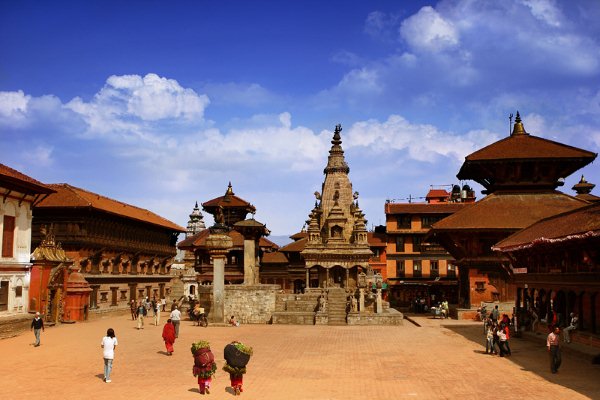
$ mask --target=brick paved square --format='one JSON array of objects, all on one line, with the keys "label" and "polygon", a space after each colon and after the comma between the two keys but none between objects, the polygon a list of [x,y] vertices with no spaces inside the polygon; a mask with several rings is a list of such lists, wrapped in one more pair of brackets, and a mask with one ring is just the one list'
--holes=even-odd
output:
[{"label": "brick paved square", "polygon": [[[147,324],[143,330],[135,329],[136,323],[126,316],[115,316],[83,323],[48,328],[42,335],[42,346],[32,347],[34,336],[31,332],[0,341],[1,399],[175,399],[202,398],[225,399],[234,397],[226,388],[230,380],[223,370],[223,346],[235,338],[254,347],[254,355],[249,364],[242,399],[477,399],[481,398],[522,399],[536,398],[571,399],[598,398],[600,367],[566,354],[558,376],[549,372],[548,360],[544,344],[518,339],[511,340],[512,358],[501,358],[483,354],[483,337],[479,323],[434,320],[424,317],[416,318],[421,327],[405,322],[404,326],[317,326],[247,325],[239,327],[195,327],[188,321],[183,321],[173,357],[167,357],[161,337],[162,328]],[[219,367],[210,395],[201,396],[191,372],[193,361],[190,344],[197,339],[210,340]],[[102,382],[103,363],[100,342],[109,327],[115,329],[118,341],[111,384]]]}]

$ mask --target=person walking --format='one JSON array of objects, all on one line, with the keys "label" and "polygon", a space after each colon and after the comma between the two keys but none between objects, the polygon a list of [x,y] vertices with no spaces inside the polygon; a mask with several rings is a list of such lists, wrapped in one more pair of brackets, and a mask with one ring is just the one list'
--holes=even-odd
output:
[{"label": "person walking", "polygon": [[493,322],[497,323],[499,318],[499,312],[498,305],[495,305],[494,309],[492,310],[491,317]]},{"label": "person walking", "polygon": [[175,305],[174,309],[173,310],[170,315],[170,318],[175,328],[175,337],[178,338],[179,333],[179,329],[181,317],[181,312],[179,311],[177,306]]},{"label": "person walking", "polygon": [[144,317],[146,313],[146,309],[143,303],[140,303],[140,304],[137,309],[138,318],[137,327],[138,331],[140,329],[144,329]]},{"label": "person walking", "polygon": [[493,328],[491,324],[489,324],[487,328],[486,337],[486,354],[495,354],[496,352],[494,342],[494,332]]},{"label": "person walking", "polygon": [[35,331],[34,332],[35,338],[35,342],[34,347],[39,347],[40,345],[40,337],[41,331],[45,330],[44,324],[39,312],[36,312],[35,317],[32,321],[31,326],[31,330]]},{"label": "person walking", "polygon": [[558,373],[558,370],[561,364],[561,352],[559,344],[560,340],[559,341],[560,328],[555,325],[553,331],[548,335],[547,340],[547,348],[549,352],[550,360],[550,369],[553,374]]},{"label": "person walking", "polygon": [[578,319],[577,315],[572,312],[570,314],[570,322],[569,326],[564,329],[563,328],[564,337],[564,341],[565,343],[569,343],[571,342],[570,337],[570,331],[575,330],[577,329],[578,325]]},{"label": "person walking", "polygon": [[155,326],[158,326],[160,322],[160,319],[161,307],[160,303],[156,302],[154,305],[154,320]]},{"label": "person walking", "polygon": [[164,325],[162,335],[163,340],[164,340],[168,356],[171,356],[174,350],[173,344],[174,344],[176,337],[175,332],[175,328],[173,324],[171,319],[168,319],[166,324]]},{"label": "person walking", "polygon": [[136,312],[137,308],[135,302],[135,300],[131,300],[130,304],[130,308],[132,319],[132,321],[135,321],[137,317]]},{"label": "person walking", "polygon": [[161,298],[162,312],[165,312],[166,311],[165,306],[166,308],[166,299],[164,296]]},{"label": "person walking", "polygon": [[110,374],[111,374],[115,351],[118,342],[113,329],[109,328],[107,331],[106,336],[102,339],[101,346],[103,348],[104,370],[104,382],[111,383]]},{"label": "person walking", "polygon": [[210,389],[212,377],[215,373],[217,368],[214,359],[214,355],[211,350],[209,342],[201,340],[193,344],[191,349],[194,359],[193,374],[197,379],[200,394],[210,394]]}]

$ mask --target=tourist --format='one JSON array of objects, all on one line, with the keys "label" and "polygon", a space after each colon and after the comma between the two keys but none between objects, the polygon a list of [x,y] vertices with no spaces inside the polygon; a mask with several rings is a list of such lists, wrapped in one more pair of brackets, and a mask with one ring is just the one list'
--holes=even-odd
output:
[{"label": "tourist", "polygon": [[486,354],[496,354],[496,351],[494,343],[494,329],[492,324],[488,324],[487,328],[486,337]]},{"label": "tourist", "polygon": [[507,337],[505,332],[504,325],[500,325],[497,329],[498,344],[499,346],[500,357],[504,357],[508,352],[506,348],[506,343]]},{"label": "tourist", "polygon": [[36,312],[35,317],[32,321],[31,326],[31,330],[35,331],[34,332],[35,338],[35,342],[34,347],[39,347],[40,345],[40,337],[41,331],[45,330],[44,324],[39,312]]},{"label": "tourist", "polygon": [[130,308],[132,319],[132,320],[136,320],[137,316],[137,307],[135,303],[135,300],[131,300],[130,304]]},{"label": "tourist", "polygon": [[539,317],[535,310],[535,308],[531,307],[530,309],[531,319],[532,317],[531,330],[532,332],[536,332],[537,326],[537,325],[539,322]]},{"label": "tourist", "polygon": [[506,355],[510,356],[512,355],[509,343],[510,339],[510,326],[509,324],[505,324],[504,326],[503,324],[503,330],[505,334],[505,341],[504,343]]},{"label": "tourist", "polygon": [[232,315],[229,321],[229,324],[230,326],[239,327],[240,325],[238,321],[236,321],[235,316]]},{"label": "tourist", "polygon": [[173,311],[176,307],[177,309],[177,303],[175,299],[173,299],[173,302],[171,306],[171,311]]},{"label": "tourist", "polygon": [[146,314],[146,309],[145,307],[141,302],[137,310],[137,319],[138,317],[137,328],[138,330],[144,328],[144,317]]},{"label": "tourist", "polygon": [[154,320],[155,326],[158,326],[160,322],[160,307],[162,306],[158,302],[154,304]]},{"label": "tourist", "polygon": [[175,328],[175,337],[178,338],[179,333],[179,329],[181,317],[181,312],[179,311],[177,306],[175,305],[174,309],[173,310],[170,315],[170,318]]},{"label": "tourist", "polygon": [[119,345],[113,329],[109,328],[107,331],[106,336],[102,339],[101,346],[103,348],[104,370],[104,382],[109,383],[111,382],[110,375],[111,374],[114,357],[116,346]]},{"label": "tourist", "polygon": [[578,319],[577,315],[572,312],[570,314],[570,322],[569,326],[564,329],[563,330],[565,343],[569,343],[571,342],[570,337],[570,331],[575,330],[577,329],[578,325]]},{"label": "tourist", "polygon": [[495,305],[495,307],[492,312],[491,315],[492,321],[497,323],[498,321],[499,316],[499,312],[498,305]]},{"label": "tourist", "polygon": [[163,296],[161,299],[162,311],[164,312],[166,311],[165,307],[166,309],[166,298]]},{"label": "tourist", "polygon": [[164,340],[168,356],[171,356],[174,350],[173,344],[174,344],[176,337],[175,332],[175,328],[173,324],[171,319],[168,319],[163,329],[162,336],[163,340]]},{"label": "tourist", "polygon": [[559,345],[559,339],[560,329],[558,326],[554,326],[554,328],[552,332],[548,334],[547,341],[547,348],[549,352],[550,360],[550,368],[552,373],[558,373],[558,370],[561,364],[561,351]]}]

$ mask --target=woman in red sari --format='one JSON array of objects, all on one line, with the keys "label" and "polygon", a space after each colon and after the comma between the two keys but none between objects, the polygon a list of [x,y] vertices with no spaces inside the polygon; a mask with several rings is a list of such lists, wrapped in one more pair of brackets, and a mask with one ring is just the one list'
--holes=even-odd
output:
[{"label": "woman in red sari", "polygon": [[165,342],[166,349],[167,351],[167,355],[171,356],[174,350],[173,345],[175,341],[175,328],[173,324],[172,323],[171,319],[168,319],[163,329],[162,337]]}]

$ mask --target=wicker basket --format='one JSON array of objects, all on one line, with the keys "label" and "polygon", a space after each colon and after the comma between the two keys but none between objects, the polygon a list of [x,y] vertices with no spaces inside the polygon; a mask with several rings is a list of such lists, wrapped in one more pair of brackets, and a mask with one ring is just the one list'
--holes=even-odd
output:
[{"label": "wicker basket", "polygon": [[227,344],[224,349],[224,357],[226,361],[230,366],[238,368],[242,368],[246,366],[250,359],[250,355],[242,352],[232,344]]}]

